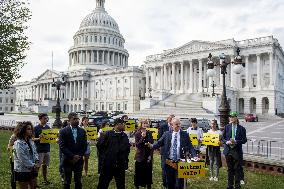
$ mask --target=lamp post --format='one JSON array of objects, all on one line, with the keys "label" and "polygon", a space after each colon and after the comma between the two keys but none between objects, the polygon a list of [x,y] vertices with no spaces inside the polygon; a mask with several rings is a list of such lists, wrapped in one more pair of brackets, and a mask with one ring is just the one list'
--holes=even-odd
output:
[{"label": "lamp post", "polygon": [[216,96],[215,95],[215,91],[214,90],[217,85],[213,82],[215,81],[213,79],[211,86],[213,90],[212,93],[212,97]]},{"label": "lamp post", "polygon": [[209,77],[213,77],[216,73],[214,69],[215,66],[220,66],[222,77],[223,91],[222,89],[221,102],[219,108],[220,122],[221,128],[222,128],[229,123],[229,117],[230,107],[227,99],[226,92],[226,88],[225,77],[227,73],[227,67],[229,64],[233,64],[234,65],[233,70],[236,74],[240,74],[242,70],[242,69],[245,65],[242,61],[242,59],[240,55],[239,56],[240,50],[238,47],[236,51],[237,53],[237,55],[232,62],[226,62],[226,57],[224,53],[223,53],[220,55],[219,56],[220,61],[219,63],[215,63],[212,61],[212,57],[211,52],[208,57],[208,61],[207,65],[208,67],[207,74]]},{"label": "lamp post", "polygon": [[152,93],[152,88],[150,86],[148,89],[149,94],[149,98],[152,98],[151,91]]},{"label": "lamp post", "polygon": [[62,81],[58,79],[57,80],[56,82],[53,77],[53,80],[52,87],[55,87],[57,91],[57,102],[55,107],[54,105],[54,110],[56,114],[55,120],[53,124],[53,127],[60,128],[62,127],[62,121],[60,119],[61,106],[60,105],[60,99],[59,97],[61,86],[65,86],[66,82],[64,81],[64,77],[62,77]]}]

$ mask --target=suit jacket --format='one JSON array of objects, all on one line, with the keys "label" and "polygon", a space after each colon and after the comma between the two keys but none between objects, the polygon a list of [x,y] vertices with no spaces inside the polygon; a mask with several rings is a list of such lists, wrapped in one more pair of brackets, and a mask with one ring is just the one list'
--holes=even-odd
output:
[{"label": "suit jacket", "polygon": [[[187,132],[180,130],[180,158],[182,159],[186,158],[185,157],[186,152],[188,152],[194,157],[196,157],[197,156],[195,151],[191,143],[189,135],[188,136]],[[163,146],[164,147],[164,151],[161,151],[161,154],[164,159],[168,159],[170,154],[170,150],[172,137],[172,132],[168,131],[163,134],[163,135],[158,141],[154,143],[153,148],[154,150]]]},{"label": "suit jacket", "polygon": [[168,122],[163,122],[160,126],[158,132],[158,139],[160,139],[165,132],[168,131],[169,131],[169,127]]},{"label": "suit jacket", "polygon": [[238,124],[237,127],[236,135],[235,136],[236,144],[232,149],[229,144],[228,146],[226,143],[228,141],[232,138],[232,126],[233,125],[229,124],[225,126],[224,131],[222,137],[223,147],[224,145],[224,152],[223,150],[224,155],[228,155],[230,152],[235,151],[241,158],[243,154],[242,148],[242,144],[245,144],[247,141],[246,133],[246,129],[242,126]]},{"label": "suit jacket", "polygon": [[[71,161],[72,160],[74,155],[78,155],[82,157],[83,157],[86,151],[87,145],[87,141],[86,134],[85,130],[79,127],[77,127],[77,135],[76,144],[73,137],[72,131],[70,126],[68,126],[60,130],[59,135],[59,145],[60,149],[63,154],[63,163],[67,163]],[[83,158],[82,158],[76,163],[83,163]]]},{"label": "suit jacket", "polygon": [[149,143],[153,144],[154,141],[151,132],[147,131],[146,132],[146,137],[144,138],[142,138],[142,134],[140,130],[138,130],[135,134],[135,143],[136,149],[135,160],[139,162],[141,162],[149,159],[150,157],[152,160],[153,151],[144,143]]}]

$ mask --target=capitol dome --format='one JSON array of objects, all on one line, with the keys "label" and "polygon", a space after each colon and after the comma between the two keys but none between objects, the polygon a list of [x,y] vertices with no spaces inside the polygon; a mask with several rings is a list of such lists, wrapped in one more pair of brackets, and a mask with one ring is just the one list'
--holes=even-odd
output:
[{"label": "capitol dome", "polygon": [[124,47],[125,41],[123,37],[120,33],[118,25],[114,19],[106,12],[104,5],[106,0],[96,0],[96,8],[82,20],[79,29],[75,34],[73,38],[74,44],[69,51],[69,70],[101,70],[128,66],[128,59],[129,55],[127,51]]}]

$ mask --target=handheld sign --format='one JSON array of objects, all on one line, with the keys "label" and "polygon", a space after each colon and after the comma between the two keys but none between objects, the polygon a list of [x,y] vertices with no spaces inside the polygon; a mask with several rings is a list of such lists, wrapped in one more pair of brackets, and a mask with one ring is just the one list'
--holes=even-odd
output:
[{"label": "handheld sign", "polygon": [[215,134],[205,133],[203,135],[203,139],[202,144],[211,146],[218,146],[220,145],[219,140],[220,140],[219,136],[220,138],[219,134]]},{"label": "handheld sign", "polygon": [[56,140],[58,137],[59,130],[57,129],[46,129],[42,130],[42,131],[40,139],[40,143],[56,143]]},{"label": "handheld sign", "polygon": [[85,128],[84,128],[86,132],[87,139],[94,140],[97,138],[97,127],[87,127]]},{"label": "handheld sign", "polygon": [[197,146],[198,145],[198,141],[197,134],[190,134],[190,139],[193,146]]},{"label": "handheld sign", "polygon": [[125,122],[125,131],[126,131],[130,132],[135,130],[135,120],[128,120],[126,121]]},{"label": "handheld sign", "polygon": [[103,128],[102,129],[103,133],[104,132],[108,131],[113,130],[113,127],[105,127]]},{"label": "handheld sign", "polygon": [[157,140],[158,136],[158,129],[156,128],[147,128],[146,130],[151,132],[152,134],[153,139],[156,140]]},{"label": "handheld sign", "polygon": [[178,165],[178,178],[183,178],[187,179],[188,178],[205,177],[205,162],[189,162],[191,163],[185,162],[179,162]]}]

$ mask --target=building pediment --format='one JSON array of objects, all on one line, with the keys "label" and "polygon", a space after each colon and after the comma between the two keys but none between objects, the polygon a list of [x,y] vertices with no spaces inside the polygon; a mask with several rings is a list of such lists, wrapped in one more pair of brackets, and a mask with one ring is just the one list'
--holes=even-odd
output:
[{"label": "building pediment", "polygon": [[47,70],[40,75],[37,79],[37,81],[42,80],[52,79],[53,78],[60,77],[59,73],[58,73],[54,71],[52,71],[48,69],[49,70]]},{"label": "building pediment", "polygon": [[182,46],[172,50],[169,52],[164,53],[165,58],[166,57],[169,57],[183,54],[187,54],[192,53],[211,50],[221,49],[231,47],[233,46],[229,44],[224,44],[215,42],[197,41],[192,41]]}]

